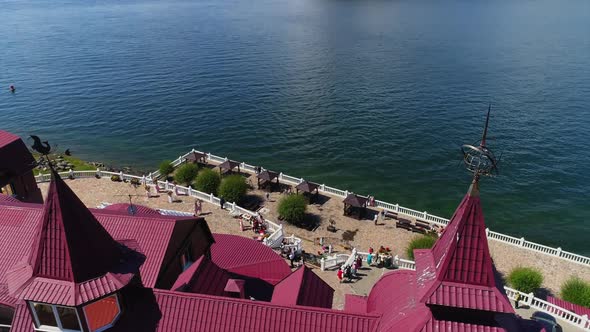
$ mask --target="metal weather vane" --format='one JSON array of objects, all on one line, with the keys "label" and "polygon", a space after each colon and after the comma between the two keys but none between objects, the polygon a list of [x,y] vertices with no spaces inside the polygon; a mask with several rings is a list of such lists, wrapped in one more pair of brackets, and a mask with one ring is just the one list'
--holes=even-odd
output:
[{"label": "metal weather vane", "polygon": [[480,142],[473,145],[466,144],[461,147],[461,152],[462,150],[464,164],[468,171],[474,174],[474,178],[477,179],[482,176],[493,176],[498,175],[498,167],[499,159],[495,157],[494,153],[487,147],[486,140],[489,122],[491,108],[490,104],[488,111],[482,138]]}]

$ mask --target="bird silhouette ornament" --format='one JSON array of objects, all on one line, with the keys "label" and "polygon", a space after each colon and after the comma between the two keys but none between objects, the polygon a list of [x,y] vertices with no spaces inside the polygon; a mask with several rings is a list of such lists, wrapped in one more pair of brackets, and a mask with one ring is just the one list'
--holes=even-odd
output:
[{"label": "bird silhouette ornament", "polygon": [[33,150],[45,156],[46,156],[50,153],[51,149],[51,147],[47,141],[43,141],[42,143],[41,139],[38,136],[34,135],[30,135],[31,139],[33,139],[34,143],[31,147]]}]

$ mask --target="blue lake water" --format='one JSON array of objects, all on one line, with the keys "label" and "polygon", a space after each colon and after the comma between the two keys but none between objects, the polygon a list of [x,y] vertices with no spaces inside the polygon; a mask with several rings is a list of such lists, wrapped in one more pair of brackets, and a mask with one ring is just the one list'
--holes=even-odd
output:
[{"label": "blue lake water", "polygon": [[[590,230],[590,151],[587,147],[590,130],[590,2],[583,0],[553,1],[364,1],[342,0],[66,1],[0,1],[0,128],[24,135],[34,133],[73,151],[77,157],[151,169],[164,159],[173,159],[193,147],[355,192],[374,195],[379,199],[449,217],[469,186],[469,176],[461,165],[460,145],[479,139],[488,103],[493,104],[489,146],[502,156],[500,176],[482,181],[482,196],[487,224],[491,229],[588,255],[587,235]],[[10,83],[18,87],[15,94],[8,93]]]}]

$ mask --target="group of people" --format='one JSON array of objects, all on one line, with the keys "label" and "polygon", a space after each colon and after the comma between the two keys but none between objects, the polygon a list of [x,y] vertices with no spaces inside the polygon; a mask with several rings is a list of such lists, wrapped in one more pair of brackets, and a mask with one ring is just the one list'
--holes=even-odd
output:
[{"label": "group of people", "polygon": [[337,274],[340,283],[345,282],[343,281],[350,282],[355,278],[358,278],[358,273],[357,275],[358,270],[362,267],[362,263],[363,259],[361,255],[356,255],[356,256],[352,264],[353,265],[345,265],[338,269]]}]

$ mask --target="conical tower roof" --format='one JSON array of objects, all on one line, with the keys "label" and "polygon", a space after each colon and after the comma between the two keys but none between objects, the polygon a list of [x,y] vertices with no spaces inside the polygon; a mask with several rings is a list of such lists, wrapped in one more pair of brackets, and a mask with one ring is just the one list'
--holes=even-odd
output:
[{"label": "conical tower roof", "polygon": [[33,276],[36,276],[79,283],[102,276],[119,264],[123,257],[121,245],[115,241],[74,193],[65,183],[57,173],[53,172],[44,211],[29,263],[33,268]]},{"label": "conical tower roof", "polygon": [[43,216],[38,228],[31,254],[26,261],[16,265],[7,274],[10,293],[15,297],[23,299],[70,306],[78,305],[113,292],[127,285],[138,272],[141,265],[145,259],[143,255],[129,248],[138,248],[134,241],[126,240],[119,242],[115,241],[56,172],[52,170],[52,178],[44,208]]},{"label": "conical tower roof", "polygon": [[418,276],[426,281],[424,285],[422,300],[426,303],[454,307],[461,307],[481,310],[512,313],[513,310],[504,292],[501,282],[496,275],[494,266],[489,252],[484,219],[479,194],[479,184],[476,176],[470,187],[441,236],[431,250],[420,252],[416,260]]}]

